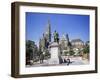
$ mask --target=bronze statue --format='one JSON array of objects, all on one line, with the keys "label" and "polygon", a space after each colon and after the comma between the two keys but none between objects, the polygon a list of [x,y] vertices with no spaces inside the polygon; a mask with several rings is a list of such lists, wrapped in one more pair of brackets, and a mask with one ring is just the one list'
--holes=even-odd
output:
[{"label": "bronze statue", "polygon": [[55,29],[54,36],[54,42],[58,42],[59,44],[59,36],[58,31],[57,33]]}]

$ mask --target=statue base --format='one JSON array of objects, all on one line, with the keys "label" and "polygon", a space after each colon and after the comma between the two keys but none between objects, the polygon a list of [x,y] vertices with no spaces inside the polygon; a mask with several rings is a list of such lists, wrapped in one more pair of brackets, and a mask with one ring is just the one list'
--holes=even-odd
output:
[{"label": "statue base", "polygon": [[51,57],[49,61],[49,64],[60,64],[59,59],[60,53],[59,44],[56,42],[52,42],[49,46],[49,51],[51,55]]}]

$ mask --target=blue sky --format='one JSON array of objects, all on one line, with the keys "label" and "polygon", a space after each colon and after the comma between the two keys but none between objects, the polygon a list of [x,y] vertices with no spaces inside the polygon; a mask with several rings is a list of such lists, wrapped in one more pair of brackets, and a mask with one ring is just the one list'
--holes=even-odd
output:
[{"label": "blue sky", "polygon": [[67,14],[58,14],[44,13],[40,13],[26,12],[26,40],[32,40],[36,42],[37,45],[39,40],[42,36],[43,32],[45,32],[47,27],[48,19],[50,20],[51,27],[51,31],[52,33],[56,30],[59,34],[60,37],[62,37],[62,35],[67,33],[69,36],[69,38],[70,40],[79,38],[85,42],[89,40],[89,25],[90,27],[89,23],[90,21],[89,17],[90,19],[89,15],[83,15]]}]

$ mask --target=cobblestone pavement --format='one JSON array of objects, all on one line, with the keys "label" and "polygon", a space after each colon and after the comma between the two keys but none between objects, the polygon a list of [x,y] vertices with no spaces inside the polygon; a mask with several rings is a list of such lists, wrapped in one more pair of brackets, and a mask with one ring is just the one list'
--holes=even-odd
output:
[{"label": "cobblestone pavement", "polygon": [[[89,64],[89,61],[85,59],[86,60],[82,60],[82,58],[80,57],[72,57],[70,58],[71,64],[70,62],[69,66],[72,65],[82,65]],[[43,63],[40,63],[39,61],[35,63],[36,64],[29,66],[31,65],[27,65],[27,67],[35,67],[48,66],[53,66],[57,65],[61,66],[65,65],[68,66],[67,63],[57,64],[55,64],[51,65],[53,64],[48,64],[48,61],[50,60],[44,60]]]}]

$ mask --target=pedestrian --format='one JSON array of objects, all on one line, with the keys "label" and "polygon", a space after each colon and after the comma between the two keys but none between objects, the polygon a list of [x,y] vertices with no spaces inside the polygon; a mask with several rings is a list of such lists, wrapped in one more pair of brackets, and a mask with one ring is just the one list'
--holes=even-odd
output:
[{"label": "pedestrian", "polygon": [[67,65],[69,65],[71,63],[69,57],[67,60]]},{"label": "pedestrian", "polygon": [[43,53],[41,53],[40,56],[40,63],[43,63],[44,57]]}]

